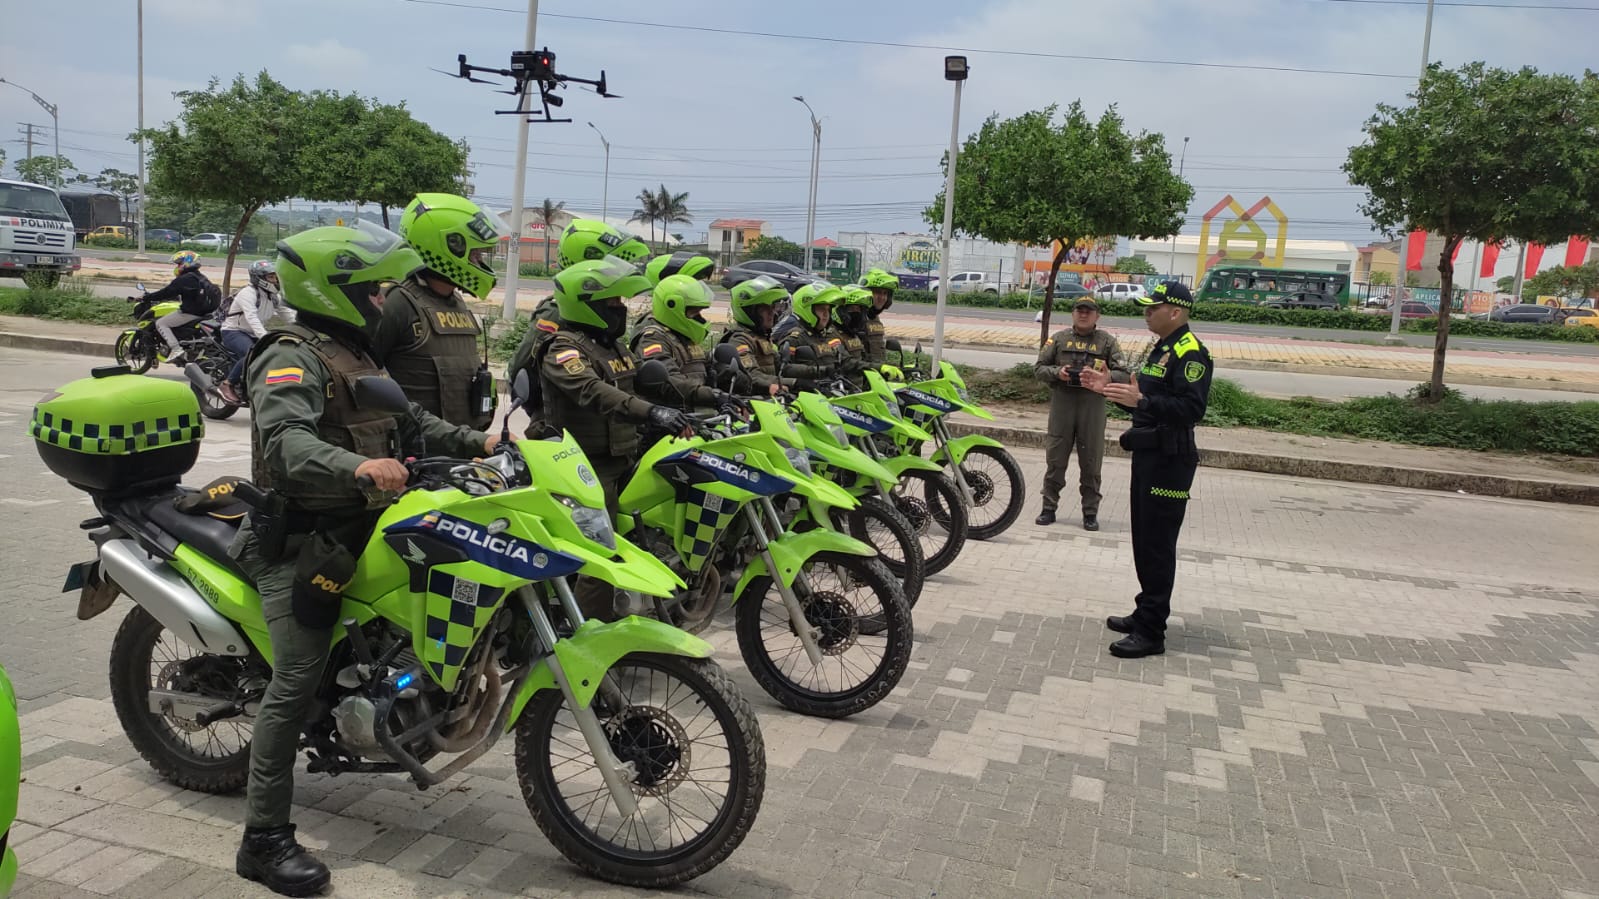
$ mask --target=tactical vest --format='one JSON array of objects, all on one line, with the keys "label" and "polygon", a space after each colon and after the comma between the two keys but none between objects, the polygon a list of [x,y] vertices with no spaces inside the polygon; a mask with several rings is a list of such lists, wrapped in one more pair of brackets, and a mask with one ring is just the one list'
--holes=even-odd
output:
[{"label": "tactical vest", "polygon": [[874,365],[879,365],[886,362],[886,329],[878,317],[868,316],[866,333],[862,339],[865,350],[865,360]]},{"label": "tactical vest", "polygon": [[[639,450],[638,426],[619,415],[599,415],[581,406],[554,384],[545,379],[542,388],[545,415],[550,427],[556,431],[567,430],[589,457],[630,457]],[[579,329],[564,329],[545,347],[546,358],[555,358],[572,347],[580,352],[582,361],[605,381],[630,394],[637,394],[633,384],[637,371],[633,355],[619,343],[608,347]]]},{"label": "tactical vest", "polygon": [[708,356],[701,344],[693,342],[651,318],[646,318],[632,340],[632,350],[642,359],[646,358],[645,351],[654,344],[659,343],[670,353],[681,375],[694,382],[696,386],[705,386],[709,381]]},{"label": "tactical vest", "polygon": [[[359,378],[386,374],[365,352],[351,348],[333,338],[297,323],[269,333],[253,346],[247,365],[252,365],[259,352],[279,341],[299,343],[316,356],[329,374],[323,385],[324,403],[321,417],[315,423],[318,439],[367,458],[394,458],[398,452],[398,420],[390,413],[360,409],[355,400],[355,385]],[[349,491],[339,492],[317,485],[287,478],[282,468],[270,462],[260,442],[259,432],[252,428],[252,479],[261,489],[275,489],[300,508],[312,511],[350,510],[353,499]],[[258,402],[271,402],[270,392]]]},{"label": "tactical vest", "polygon": [[1054,335],[1052,339],[1056,350],[1056,359],[1059,366],[1074,369],[1082,369],[1095,367],[1106,368],[1111,361],[1112,349],[1112,339],[1109,334],[1096,328],[1091,334],[1085,337],[1077,335],[1074,329],[1068,328]]},{"label": "tactical vest", "polygon": [[777,374],[777,346],[769,339],[741,324],[723,334],[720,343],[733,343],[740,355],[740,365],[747,369],[756,369],[775,378]]},{"label": "tactical vest", "polygon": [[474,411],[471,402],[472,384],[480,364],[480,327],[473,313],[453,297],[441,298],[413,279],[395,286],[387,295],[386,302],[410,302],[416,314],[414,340],[410,346],[396,350],[385,361],[388,372],[404,390],[408,398],[433,414],[455,425],[467,425],[480,430],[487,427],[493,418]]}]

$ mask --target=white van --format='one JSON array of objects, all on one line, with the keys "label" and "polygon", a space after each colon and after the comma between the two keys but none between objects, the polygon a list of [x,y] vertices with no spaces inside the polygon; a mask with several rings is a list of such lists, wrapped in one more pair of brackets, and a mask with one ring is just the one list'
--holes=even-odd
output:
[{"label": "white van", "polygon": [[57,193],[49,187],[26,182],[0,179],[0,277],[21,277],[30,287],[53,288],[62,276],[81,269],[81,261],[75,251],[74,225]]}]

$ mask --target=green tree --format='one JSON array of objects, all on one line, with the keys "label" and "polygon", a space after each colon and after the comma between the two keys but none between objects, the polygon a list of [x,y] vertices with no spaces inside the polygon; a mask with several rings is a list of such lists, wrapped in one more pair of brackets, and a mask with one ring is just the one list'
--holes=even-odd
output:
[{"label": "green tree", "polygon": [[[1054,286],[1068,249],[1081,240],[1121,235],[1144,239],[1168,237],[1178,231],[1194,190],[1173,172],[1163,136],[1146,132],[1130,135],[1114,106],[1095,123],[1075,101],[1058,125],[1055,105],[1003,121],[992,115],[963,145],[956,173],[954,231],[998,242],[1046,246],[1059,242],[1048,276],[1039,343],[1048,338]],[[942,222],[943,196],[942,190],[924,214],[929,222]]]},{"label": "green tree", "polygon": [[799,265],[804,253],[804,248],[798,244],[776,235],[768,235],[762,234],[746,242],[745,258],[784,261]]},{"label": "green tree", "polygon": [[1504,276],[1497,279],[1495,283],[1497,292],[1501,293],[1510,294],[1514,293],[1515,280],[1514,276]]},{"label": "green tree", "polygon": [[59,177],[64,181],[68,171],[75,171],[75,167],[68,157],[36,155],[32,157],[17,161],[14,167],[20,180],[37,184],[54,185]]},{"label": "green tree", "polygon": [[[1452,71],[1434,63],[1424,74],[1407,108],[1381,104],[1365,126],[1366,142],[1351,149],[1343,168],[1352,183],[1365,188],[1368,196],[1361,209],[1387,234],[1422,228],[1444,238],[1439,260],[1440,296],[1452,296],[1454,277],[1453,254],[1464,240],[1558,243],[1570,235],[1594,236],[1599,229],[1599,78],[1541,74],[1529,67],[1516,71],[1489,68],[1477,61]],[[1450,319],[1447,313],[1439,316],[1428,401],[1441,399]]]},{"label": "green tree", "polygon": [[1390,286],[1395,282],[1392,274],[1386,271],[1379,270],[1371,272],[1368,279],[1368,283],[1372,286]]},{"label": "green tree", "polygon": [[651,243],[654,243],[655,233],[654,227],[661,214],[661,205],[656,193],[648,188],[643,188],[637,196],[639,207],[633,212],[632,220],[649,223],[651,234]]},{"label": "green tree", "polygon": [[655,194],[659,208],[658,217],[663,227],[663,237],[667,228],[673,224],[688,224],[692,222],[692,217],[685,203],[689,196],[687,192],[672,194],[663,183]]},{"label": "green tree", "polygon": [[228,229],[235,234],[225,265],[222,289],[227,292],[240,238],[246,232],[252,216],[263,207],[300,195],[303,186],[302,149],[317,143],[307,140],[310,126],[305,95],[291,91],[262,71],[251,81],[240,75],[225,87],[213,78],[205,91],[186,91],[175,94],[183,108],[177,121],[142,133],[150,147],[150,179],[153,190],[182,199],[228,204],[240,208],[240,218]]},{"label": "green tree", "polygon": [[1542,271],[1533,277],[1525,280],[1523,293],[1534,297],[1543,296],[1555,296],[1568,299],[1599,297],[1599,261],[1576,266],[1560,266]]},{"label": "green tree", "polygon": [[546,197],[540,206],[533,211],[538,222],[543,225],[545,233],[544,252],[544,265],[547,272],[550,267],[550,248],[552,232],[555,220],[565,207],[565,201],[556,202]]},{"label": "green tree", "polygon": [[469,149],[464,141],[455,141],[414,118],[403,103],[395,105],[373,103],[364,111],[358,131],[362,145],[348,150],[354,159],[351,189],[343,196],[328,196],[328,200],[353,200],[358,203],[378,204],[384,226],[390,227],[390,208],[405,208],[417,194],[429,192],[464,193]]},{"label": "green tree", "polygon": [[1142,257],[1134,256],[1125,256],[1117,259],[1112,269],[1114,272],[1143,275],[1159,275],[1160,271],[1157,267]]}]

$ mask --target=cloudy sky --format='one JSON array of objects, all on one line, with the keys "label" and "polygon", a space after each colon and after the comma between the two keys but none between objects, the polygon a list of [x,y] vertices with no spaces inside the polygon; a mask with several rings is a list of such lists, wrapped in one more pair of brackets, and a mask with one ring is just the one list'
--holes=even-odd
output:
[{"label": "cloudy sky", "polygon": [[[576,122],[533,126],[527,199],[563,199],[574,209],[599,210],[603,153],[590,120],[612,140],[610,204],[630,212],[639,189],[660,184],[689,193],[693,232],[720,216],[760,217],[796,240],[804,235],[811,130],[805,110],[791,96],[803,93],[824,121],[817,235],[846,230],[923,230],[919,213],[939,188],[938,163],[949,136],[950,88],[942,79],[942,47],[962,48],[972,61],[961,114],[963,135],[986,118],[1081,99],[1093,114],[1116,103],[1132,127],[1164,133],[1175,157],[1188,136],[1185,176],[1198,189],[1190,221],[1229,192],[1246,205],[1269,193],[1290,218],[1290,237],[1364,240],[1370,233],[1338,165],[1376,103],[1401,101],[1418,71],[1424,16],[1422,0],[1129,0],[1091,4],[1076,0],[748,3],[545,0],[537,40],[558,53],[558,70],[583,77],[606,72],[616,100],[569,88],[564,109]],[[506,96],[438,74],[464,52],[473,63],[503,65],[523,34],[526,5],[514,0],[145,0],[146,122],[157,125],[177,113],[173,92],[264,69],[294,88],[351,91],[407,105],[422,121],[471,144],[479,198],[504,205],[511,193],[515,130]],[[0,14],[0,76],[25,85],[61,107],[61,151],[82,170],[135,169],[134,147],[123,139],[136,125],[134,0],[63,0],[55,3],[6,3]],[[1592,60],[1592,43],[1572,36],[1599,34],[1599,4],[1592,0],[1460,0],[1437,9],[1431,47],[1432,59],[1454,66],[1473,60],[1578,74]],[[0,133],[9,162],[23,155],[17,123],[51,124],[27,94],[0,84]]]}]

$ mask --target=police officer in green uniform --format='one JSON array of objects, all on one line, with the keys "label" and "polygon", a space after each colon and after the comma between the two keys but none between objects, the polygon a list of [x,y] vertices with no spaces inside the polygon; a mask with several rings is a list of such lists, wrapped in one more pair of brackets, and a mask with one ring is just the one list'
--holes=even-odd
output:
[{"label": "police officer in green uniform", "polygon": [[668,380],[651,391],[645,390],[641,394],[654,402],[686,409],[701,406],[719,407],[734,402],[731,395],[710,385],[704,339],[709,331],[703,312],[710,307],[715,295],[708,285],[685,274],[665,276],[654,288],[651,295],[651,313],[644,318],[631,341],[631,349],[641,362],[658,361],[668,370]]},{"label": "police officer in green uniform", "polygon": [[871,305],[867,312],[866,332],[863,338],[867,361],[877,366],[886,363],[886,330],[881,320],[881,314],[892,305],[894,291],[900,286],[897,277],[881,269],[875,268],[868,271],[862,280],[862,285],[871,293]]},{"label": "police officer in green uniform", "polygon": [[[649,250],[644,242],[602,221],[575,218],[563,231],[557,250],[558,263],[563,269],[584,261],[597,261],[613,255],[629,263],[648,257]],[[561,327],[556,297],[553,293],[536,307],[530,324],[508,366],[507,377],[509,383],[514,383],[517,373],[527,371],[532,386],[537,388],[540,378],[541,354]],[[529,418],[525,436],[536,439],[550,435],[550,428],[541,408],[526,408]]]},{"label": "police officer in green uniform", "polygon": [[421,257],[426,266],[389,290],[374,346],[374,354],[415,403],[451,423],[484,429],[492,422],[497,395],[493,379],[483,362],[480,324],[459,291],[481,299],[487,297],[496,280],[488,256],[508,232],[500,220],[463,197],[438,193],[418,194],[400,218],[400,234]]},{"label": "police officer in green uniform", "polygon": [[306,231],[277,243],[277,266],[285,302],[297,312],[297,323],[262,337],[249,356],[245,378],[252,407],[252,474],[256,484],[287,500],[285,512],[274,521],[254,517],[242,527],[230,551],[258,588],[273,652],[273,670],[253,725],[244,837],[235,862],[238,874],[285,895],[307,896],[330,883],[328,868],[298,845],[290,819],[294,769],[303,723],[323,673],[340,608],[337,592],[330,601],[314,579],[347,584],[379,510],[405,485],[408,474],[396,455],[421,439],[431,452],[462,456],[483,455],[498,439],[467,427],[453,426],[413,404],[414,417],[359,408],[354,397],[358,379],[385,376],[369,352],[383,301],[379,282],[403,279],[424,264],[395,234],[364,223],[359,228],[327,227]]},{"label": "police officer in green uniform", "polygon": [[1120,436],[1121,447],[1132,451],[1131,520],[1135,566],[1140,584],[1133,615],[1108,617],[1107,628],[1128,635],[1109,647],[1116,657],[1133,658],[1162,653],[1177,559],[1177,542],[1198,461],[1193,428],[1205,415],[1213,372],[1211,355],[1187,325],[1194,297],[1181,282],[1163,282],[1148,296],[1136,298],[1157,341],[1135,379],[1127,383],[1113,383],[1110,373],[1086,368],[1081,381],[1132,413],[1132,428]]},{"label": "police officer in green uniform", "polygon": [[1084,296],[1075,302],[1072,325],[1046,340],[1035,365],[1035,378],[1050,386],[1050,408],[1046,454],[1046,471],[1042,491],[1042,510],[1034,522],[1039,525],[1053,524],[1074,445],[1077,451],[1083,528],[1097,531],[1106,407],[1103,396],[1082,386],[1081,373],[1086,369],[1109,371],[1114,382],[1129,381],[1128,364],[1114,336],[1097,328],[1100,310],[1093,298]]},{"label": "police officer in green uniform", "polygon": [[[815,381],[836,377],[839,371],[843,339],[830,327],[833,308],[842,298],[843,292],[825,281],[804,285],[793,293],[790,311],[774,329],[774,336],[785,359],[784,373],[789,376]],[[800,359],[798,353],[803,346],[815,352],[815,359],[808,361]]]},{"label": "police officer in green uniform", "polygon": [[731,309],[732,327],[723,333],[720,342],[730,344],[739,352],[740,368],[734,391],[742,395],[776,395],[784,390],[810,390],[815,386],[809,380],[778,375],[778,348],[771,339],[776,303],[789,299],[789,292],[774,279],[763,275],[739,283],[731,289]]},{"label": "police officer in green uniform", "polygon": [[873,304],[871,292],[862,286],[849,286],[841,289],[841,297],[835,308],[834,329],[842,343],[842,359],[839,373],[857,390],[863,389],[864,383],[862,373],[869,368],[877,368],[880,363],[875,364],[870,360],[865,340],[869,335],[870,310]]}]

